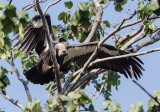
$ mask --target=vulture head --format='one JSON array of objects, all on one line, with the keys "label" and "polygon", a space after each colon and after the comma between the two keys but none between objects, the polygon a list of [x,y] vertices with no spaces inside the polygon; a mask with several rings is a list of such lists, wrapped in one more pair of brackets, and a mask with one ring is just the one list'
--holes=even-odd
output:
[{"label": "vulture head", "polygon": [[54,47],[56,51],[56,55],[59,57],[63,57],[68,55],[68,52],[66,47],[63,43],[59,43],[54,46]]}]

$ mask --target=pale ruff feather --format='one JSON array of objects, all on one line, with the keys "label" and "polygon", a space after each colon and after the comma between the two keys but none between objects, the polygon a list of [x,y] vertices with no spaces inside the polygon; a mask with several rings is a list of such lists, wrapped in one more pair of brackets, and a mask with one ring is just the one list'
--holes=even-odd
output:
[{"label": "pale ruff feather", "polygon": [[37,21],[33,21],[33,27],[35,28],[39,28],[43,26],[43,24],[42,19],[38,19]]}]

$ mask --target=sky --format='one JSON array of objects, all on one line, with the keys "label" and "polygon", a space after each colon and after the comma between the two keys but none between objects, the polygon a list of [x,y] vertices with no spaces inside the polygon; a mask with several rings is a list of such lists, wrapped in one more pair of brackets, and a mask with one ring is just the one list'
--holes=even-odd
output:
[{"label": "sky", "polygon": [[[118,86],[118,91],[113,88],[112,93],[111,99],[114,101],[115,100],[120,103],[122,111],[126,112],[129,108],[130,103],[131,104],[135,104],[140,101],[143,102],[143,106],[146,112],[147,108],[147,104],[150,98],[150,97],[136,85],[133,83],[131,79],[126,79],[122,74],[121,76],[121,83],[119,87]],[[144,62],[144,66],[145,70],[141,79],[137,81],[152,94],[153,94],[154,90],[156,90],[160,91],[160,68],[159,70],[160,61],[159,56],[160,58],[160,52],[155,52],[153,53],[141,56],[138,57]],[[12,97],[12,98],[17,100],[25,106],[26,106],[27,102],[27,98],[24,89],[23,85],[17,78],[15,74],[8,74],[8,76],[11,82],[11,85],[6,87],[7,94]],[[121,13],[115,12],[114,9],[113,2],[111,2],[111,4],[104,10],[103,15],[103,19],[108,20],[112,25],[114,22],[120,22],[123,18],[124,16],[128,17],[128,14],[124,11]],[[33,101],[35,98],[39,98],[41,100],[41,104],[43,107],[46,102],[48,95],[47,91],[45,90],[45,86],[37,85],[30,83],[29,84],[29,89],[31,93]],[[60,12],[65,11],[64,2],[62,1],[56,5],[52,6],[47,12],[53,16],[51,16],[52,24],[58,25],[56,24],[61,24],[61,22],[59,22],[57,18]],[[21,110],[17,107],[5,99],[0,95],[0,108],[6,107],[5,111],[8,112],[13,112],[13,110],[16,112],[21,112]],[[18,8],[16,9],[20,9],[28,3],[32,3],[32,0],[13,0],[12,4],[13,4]],[[136,7],[138,2],[136,1],[129,1],[127,5],[124,6],[124,9],[130,9],[131,14],[132,13]],[[102,107],[103,97],[99,97],[95,102],[95,108],[97,109],[101,109],[105,107],[103,105]],[[148,46],[140,50],[139,52],[144,51],[155,48],[159,48],[160,42],[158,42],[150,46]],[[7,64],[4,60],[0,60],[0,66],[3,66],[7,68],[7,69],[11,69],[11,66]],[[15,62],[23,78],[24,78],[22,69],[18,59]],[[32,8],[28,11],[30,19],[31,18],[38,13],[34,12]],[[123,30],[122,30],[120,34],[124,35],[127,33],[131,33],[129,30],[125,29]],[[76,10],[77,6],[76,4],[81,0],[77,1],[74,1],[74,5],[72,9],[72,11]],[[47,5],[51,2],[54,2],[50,0],[44,4],[42,6],[43,11]],[[110,39],[105,42],[105,43],[113,45],[113,41],[110,37]],[[93,91],[93,85],[91,88],[87,88],[87,91]],[[106,29],[106,32],[109,32],[113,30],[112,28],[110,29]],[[139,27],[139,24],[133,27],[131,27],[135,29]],[[130,22],[136,20],[136,17],[131,20],[132,21],[128,21],[125,23]],[[0,2],[7,1],[5,0],[0,0]],[[154,23],[158,25],[158,21]],[[70,42],[73,43],[77,43],[75,42]],[[80,1],[84,1],[86,0],[82,0]]]}]

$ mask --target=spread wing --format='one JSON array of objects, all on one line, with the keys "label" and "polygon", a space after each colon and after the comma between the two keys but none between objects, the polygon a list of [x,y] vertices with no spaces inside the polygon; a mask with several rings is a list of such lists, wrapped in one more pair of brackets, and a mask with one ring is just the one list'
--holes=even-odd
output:
[{"label": "spread wing", "polygon": [[[132,66],[134,73],[135,78],[138,79],[139,76],[139,79],[142,74],[141,70],[144,70],[142,66],[140,65],[144,63],[139,59],[140,58],[133,56],[135,57],[131,57],[118,59],[108,61],[100,62],[89,68],[88,69],[100,68],[105,69],[109,69],[114,71],[119,72],[123,74],[128,78],[128,74],[131,78],[130,64]],[[68,46],[68,56],[65,57],[63,63],[62,67],[61,65],[62,70],[64,70],[69,66],[67,65],[73,61],[75,61],[77,65],[81,68],[89,58],[94,51],[96,47],[98,42],[90,42],[92,43],[77,45],[72,45]],[[128,53],[118,49],[110,45],[104,44],[103,45],[100,51],[96,57],[95,58],[95,59],[99,58],[103,58],[117,56],[121,55],[128,54]]]},{"label": "spread wing", "polygon": [[[27,53],[32,50],[35,49],[36,49],[36,51],[38,54],[39,55],[43,52],[41,51],[48,50],[48,44],[45,38],[45,32],[43,28],[43,23],[40,15],[37,15],[33,17],[32,20],[25,29],[24,32],[25,32],[22,44],[19,49],[23,49],[23,51],[25,51]],[[52,40],[54,41],[56,40],[56,36],[55,38],[52,30],[51,25],[50,15],[48,14],[46,14],[45,17],[49,27],[50,33],[52,36]],[[20,41],[14,46],[16,46],[21,43]],[[16,37],[16,38],[20,38],[18,37],[20,36]]]},{"label": "spread wing", "polygon": [[46,83],[50,83],[49,82],[54,80],[55,78],[54,71],[53,71],[54,69],[52,65],[53,65],[51,61],[51,56],[49,50],[48,51],[41,53],[40,57],[39,55],[39,60],[37,64],[25,73],[24,74],[28,80],[35,84],[41,84],[41,85]]}]

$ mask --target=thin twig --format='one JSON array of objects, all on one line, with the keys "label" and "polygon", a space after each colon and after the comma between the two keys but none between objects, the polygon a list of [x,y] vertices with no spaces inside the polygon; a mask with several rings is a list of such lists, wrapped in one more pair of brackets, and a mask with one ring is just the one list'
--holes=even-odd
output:
[{"label": "thin twig", "polygon": [[131,71],[132,81],[138,86],[148,95],[153,99],[160,105],[160,103],[157,98],[157,97],[152,96],[144,87],[141,87],[143,86],[139,84],[134,78],[134,74],[132,66],[130,66]]},{"label": "thin twig", "polygon": [[102,84],[98,94],[95,98],[95,100],[99,97],[101,93],[103,88],[104,88],[104,84]]},{"label": "thin twig", "polygon": [[44,14],[46,14],[46,13],[50,6],[51,7],[53,5],[54,5],[61,1],[62,0],[57,0],[57,1],[52,3],[48,5],[44,11]]},{"label": "thin twig", "polygon": [[25,107],[19,102],[18,101],[13,99],[7,95],[5,95],[1,92],[3,91],[0,91],[0,94],[6,99],[12,103],[17,106],[23,111],[25,111]]},{"label": "thin twig", "polygon": [[9,6],[12,2],[12,0],[10,0],[8,4]]},{"label": "thin twig", "polygon": [[28,86],[27,87],[28,81],[25,81],[21,76],[18,70],[13,61],[11,61],[7,59],[6,60],[12,67],[14,72],[16,73],[17,77],[22,83],[25,89],[26,95],[27,93],[28,101],[31,102],[32,102],[31,94],[30,94]]},{"label": "thin twig", "polygon": [[40,5],[39,4],[39,0],[36,0],[37,8],[39,12],[39,13],[41,16],[43,22],[43,26],[45,33],[46,37],[44,38],[47,38],[47,41],[49,45],[49,49],[51,56],[51,60],[54,65],[55,69],[54,71],[55,73],[55,77],[57,85],[58,93],[59,95],[61,91],[61,90],[60,75],[61,77],[60,73],[61,74],[59,70],[59,64],[57,62],[55,49],[53,47],[51,41],[51,34],[50,36],[48,25],[41,9]]}]

